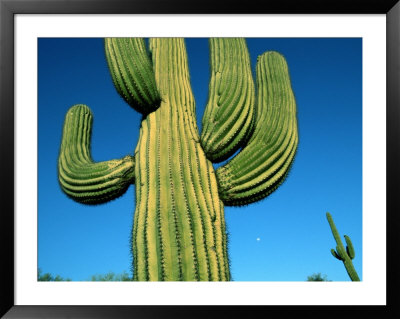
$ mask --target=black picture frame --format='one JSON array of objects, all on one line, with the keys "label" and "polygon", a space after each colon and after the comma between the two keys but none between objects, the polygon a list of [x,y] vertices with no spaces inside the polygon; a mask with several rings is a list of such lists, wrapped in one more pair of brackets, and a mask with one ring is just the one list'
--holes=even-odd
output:
[{"label": "black picture frame", "polygon": [[[1,244],[0,315],[6,318],[133,318],[196,317],[237,315],[246,317],[257,311],[271,317],[291,315],[312,317],[325,313],[347,317],[360,316],[364,313],[379,318],[399,317],[398,297],[397,292],[399,277],[396,273],[399,263],[395,254],[399,241],[398,228],[398,203],[396,199],[397,185],[399,179],[398,164],[400,162],[399,145],[397,138],[400,134],[400,66],[399,62],[400,52],[400,3],[396,0],[327,0],[321,1],[305,0],[259,1],[247,0],[245,4],[238,2],[214,1],[151,0],[54,0],[50,1],[30,0],[0,0],[0,146],[0,169],[1,191],[0,240]],[[15,172],[14,159],[14,19],[16,14],[47,14],[149,14],[281,14],[385,14],[387,23],[386,43],[387,55],[387,103],[386,107],[387,139],[387,165],[386,169],[387,183],[386,187],[387,193],[386,213],[387,227],[387,277],[382,279],[387,281],[387,306],[219,306],[41,306],[15,305],[14,300],[14,176]]]}]

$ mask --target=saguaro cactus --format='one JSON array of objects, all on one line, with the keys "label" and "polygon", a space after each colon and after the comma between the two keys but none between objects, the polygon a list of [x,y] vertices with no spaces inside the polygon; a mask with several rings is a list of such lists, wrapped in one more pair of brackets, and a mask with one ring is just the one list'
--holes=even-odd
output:
[{"label": "saguaro cactus", "polygon": [[[245,40],[232,38],[210,38],[211,79],[209,85],[209,98],[203,118],[203,132],[199,135],[195,115],[195,103],[190,84],[186,51],[184,40],[179,38],[155,38],[149,40],[149,52],[142,38],[106,38],[105,51],[110,72],[116,89],[128,104],[143,115],[138,143],[134,155],[106,162],[94,163],[90,157],[91,112],[87,106],[75,105],[67,112],[58,166],[60,185],[67,195],[82,203],[101,203],[120,196],[132,182],[136,184],[136,205],[132,238],[134,280],[146,281],[150,280],[223,281],[230,280],[224,213],[224,205],[243,205],[260,200],[275,190],[284,180],[294,159],[298,141],[295,99],[291,87],[287,65],[283,56],[276,52],[266,52],[258,58],[256,70],[258,95],[256,99],[248,51]],[[240,149],[239,153],[225,165],[215,170],[212,163],[227,159]]]},{"label": "saguaro cactus", "polygon": [[330,213],[326,213],[327,218],[333,235],[337,245],[336,250],[332,249],[331,250],[332,255],[337,259],[342,261],[348,274],[352,281],[360,281],[357,273],[353,265],[352,260],[355,256],[355,251],[352,243],[349,236],[345,235],[344,236],[347,245],[345,249],[337,229],[333,221],[333,219]]}]

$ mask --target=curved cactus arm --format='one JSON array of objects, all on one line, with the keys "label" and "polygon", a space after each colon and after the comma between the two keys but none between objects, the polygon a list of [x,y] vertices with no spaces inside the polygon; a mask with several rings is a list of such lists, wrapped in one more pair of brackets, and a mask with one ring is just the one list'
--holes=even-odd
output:
[{"label": "curved cactus arm", "polygon": [[336,247],[336,251],[333,249],[331,249],[331,252],[334,257],[342,261],[349,276],[352,281],[360,281],[360,280],[352,262],[352,260],[355,256],[354,248],[350,239],[347,235],[344,236],[348,247],[345,248],[342,242],[338,231],[335,225],[332,217],[330,213],[326,213],[326,216],[331,229],[333,235],[337,245]]},{"label": "curved cactus arm", "polygon": [[248,51],[245,40],[241,38],[209,38],[210,50],[211,77],[209,84],[209,96],[207,105],[202,120],[203,127],[201,137],[201,142],[208,159],[214,162],[219,162],[225,160],[236,152],[246,141],[252,130],[254,122],[255,104],[255,89],[250,64],[250,60]]},{"label": "curved cactus arm", "polygon": [[124,99],[127,103],[137,111],[143,114],[147,114],[157,109],[160,103],[160,99],[155,80],[152,63],[143,38],[105,38],[105,49],[106,57],[113,82],[118,92]]},{"label": "curved cactus arm", "polygon": [[343,260],[342,259],[334,249],[331,249],[331,254],[336,258],[339,260]]},{"label": "curved cactus arm", "polygon": [[94,163],[91,158],[90,151],[90,141],[92,125],[92,114],[89,108],[85,105],[75,105],[67,112],[64,124],[62,142],[58,162],[58,175],[60,184],[63,191],[70,197],[78,202],[88,204],[99,204],[113,199],[123,194],[129,186],[134,180],[134,172],[135,164],[133,156],[127,156],[121,159]]},{"label": "curved cactus arm", "polygon": [[230,161],[224,166],[218,168],[216,172],[219,185],[220,196],[225,205],[236,206],[247,204],[263,199],[280,186],[287,176],[296,153],[298,142],[298,136],[295,99],[292,91],[288,68],[285,58],[279,53],[270,51],[259,56],[256,68],[258,93],[257,102],[257,117],[254,131],[245,147]]},{"label": "curved cactus arm", "polygon": [[347,245],[346,247],[346,251],[348,255],[351,259],[354,259],[355,255],[355,250],[351,241],[350,237],[346,235],[344,235],[345,240]]}]

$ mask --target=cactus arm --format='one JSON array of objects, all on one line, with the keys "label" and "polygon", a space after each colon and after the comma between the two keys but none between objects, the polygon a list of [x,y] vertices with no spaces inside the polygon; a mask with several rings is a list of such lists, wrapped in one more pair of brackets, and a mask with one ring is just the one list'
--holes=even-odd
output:
[{"label": "cactus arm", "polygon": [[355,250],[351,241],[350,237],[346,235],[344,235],[345,240],[347,245],[346,247],[346,251],[350,258],[353,259],[354,259],[355,255]]},{"label": "cactus arm", "polygon": [[147,114],[157,109],[160,103],[160,98],[157,89],[151,60],[146,49],[144,39],[140,38],[105,38],[105,49],[106,57],[114,85],[118,92],[124,99],[127,103],[137,111],[143,114]]},{"label": "cactus arm", "polygon": [[331,254],[336,258],[339,260],[343,260],[342,259],[334,249],[331,249]]},{"label": "cactus arm", "polygon": [[201,136],[201,142],[208,159],[214,162],[219,162],[225,160],[233,154],[245,143],[247,138],[251,132],[254,123],[255,99],[255,94],[254,83],[250,66],[250,59],[246,44],[245,39],[235,38],[210,38],[210,53],[211,75],[209,86],[209,99],[202,120],[203,128]]},{"label": "cactus arm", "polygon": [[326,216],[331,229],[332,233],[337,245],[336,247],[336,251],[333,249],[331,249],[331,252],[334,257],[342,261],[349,276],[352,281],[360,281],[359,277],[353,265],[352,260],[355,255],[354,248],[349,237],[345,235],[345,239],[347,244],[346,250],[342,242],[338,231],[335,225],[332,217],[330,213],[326,213]]},{"label": "cactus arm", "polygon": [[75,105],[68,111],[65,119],[61,147],[58,162],[58,172],[59,182],[62,189],[68,196],[78,202],[88,204],[99,204],[113,199],[123,194],[126,190],[134,181],[134,170],[135,164],[134,157],[128,156],[118,160],[113,160],[96,163],[92,161],[90,153],[90,142],[92,123],[92,115],[90,109],[84,105]]},{"label": "cactus arm", "polygon": [[231,161],[216,170],[220,196],[225,205],[234,206],[248,204],[259,200],[267,196],[280,186],[287,176],[297,150],[298,138],[296,112],[296,105],[291,86],[287,64],[283,56],[276,52],[266,52],[258,58],[256,69],[258,93],[257,102],[257,117],[254,131],[245,147]]}]

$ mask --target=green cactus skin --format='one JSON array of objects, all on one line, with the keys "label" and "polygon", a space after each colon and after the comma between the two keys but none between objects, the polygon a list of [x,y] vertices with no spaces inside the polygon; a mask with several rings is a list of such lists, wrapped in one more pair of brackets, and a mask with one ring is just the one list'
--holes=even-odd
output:
[{"label": "green cactus skin", "polygon": [[185,46],[182,39],[150,39],[150,48],[154,61],[155,76],[162,102],[159,108],[142,121],[140,138],[135,153],[137,164],[135,172],[137,184],[142,186],[136,188],[137,202],[133,235],[133,252],[135,257],[135,280],[151,280],[194,281],[229,280],[229,271],[226,248],[226,235],[222,226],[224,224],[223,207],[218,197],[218,191],[213,167],[207,159],[200,145],[195,118],[194,100],[190,86]]},{"label": "green cactus skin", "polygon": [[257,115],[254,132],[246,146],[227,164],[217,170],[217,178],[219,182],[221,198],[225,205],[235,206],[248,204],[259,200],[269,195],[284,181],[292,164],[297,149],[298,139],[295,99],[291,87],[287,64],[283,56],[275,51],[265,53],[259,57],[256,68],[258,93],[257,102]]},{"label": "green cactus skin", "polygon": [[346,247],[346,251],[350,258],[353,259],[354,259],[355,255],[355,251],[353,245],[349,236],[345,235],[344,236],[347,245]]},{"label": "green cactus skin", "polygon": [[[257,82],[259,95],[256,103],[247,48],[244,39],[210,39],[212,69],[209,90],[209,99],[203,119],[204,128],[200,138],[195,116],[195,104],[190,82],[186,50],[184,40],[179,38],[149,39],[150,54],[146,52],[144,39],[107,38],[105,42],[106,56],[114,84],[118,92],[131,106],[144,115],[141,123],[139,140],[133,156],[123,158],[118,167],[105,163],[94,163],[90,158],[89,149],[91,122],[90,110],[84,105],[75,106],[67,113],[59,161],[59,178],[63,190],[74,199],[83,203],[102,202],[123,193],[132,182],[136,184],[136,205],[132,233],[132,244],[134,279],[140,281],[230,281],[230,275],[224,212],[224,205],[236,205],[256,201],[268,195],[282,183],[293,160],[297,145],[296,109],[285,60],[282,56],[275,52],[264,54],[257,63]],[[244,154],[240,153],[224,166],[216,171],[211,163],[226,158],[242,147]],[[105,184],[111,179],[118,185],[119,193],[103,194]],[[72,182],[66,183],[65,172],[74,172]],[[109,167],[104,172],[96,167]]]},{"label": "green cactus skin", "polygon": [[331,253],[333,256],[339,260],[342,260],[340,256],[338,255],[334,249],[331,249]]},{"label": "green cactus skin", "polygon": [[154,73],[152,67],[152,63],[146,50],[145,41],[141,38],[105,38],[106,55],[109,68],[114,84],[118,92],[130,106],[140,113],[145,114],[152,112],[158,108],[160,100],[155,82]]},{"label": "green cactus skin", "polygon": [[339,260],[343,261],[346,270],[349,276],[352,281],[360,281],[359,277],[353,265],[352,260],[355,256],[355,253],[353,245],[350,239],[347,235],[344,235],[347,245],[346,249],[342,242],[338,231],[335,225],[332,217],[330,213],[326,213],[327,218],[333,235],[337,245],[336,250],[332,249],[331,250],[332,255]]},{"label": "green cactus skin", "polygon": [[127,156],[122,159],[95,163],[92,161],[90,151],[90,144],[92,124],[92,114],[89,108],[84,105],[76,105],[71,107],[66,116],[64,124],[63,135],[58,164],[58,172],[60,185],[64,192],[76,201],[87,204],[100,204],[116,198],[124,193],[130,184],[134,182],[134,176],[135,162],[133,156]]},{"label": "green cactus skin", "polygon": [[211,77],[209,85],[209,99],[202,119],[203,127],[201,138],[201,142],[208,159],[214,162],[219,162],[225,160],[233,154],[246,142],[246,138],[250,136],[254,122],[255,112],[255,92],[254,83],[250,66],[250,60],[245,40],[234,38],[213,38],[209,40],[210,46],[210,51]]}]

